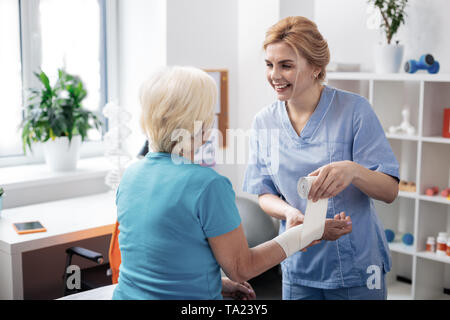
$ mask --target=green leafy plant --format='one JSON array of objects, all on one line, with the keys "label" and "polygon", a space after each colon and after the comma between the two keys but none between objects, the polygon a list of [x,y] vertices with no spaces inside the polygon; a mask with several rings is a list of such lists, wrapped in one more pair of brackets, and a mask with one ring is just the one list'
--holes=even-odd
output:
[{"label": "green leafy plant", "polygon": [[4,191],[4,190],[1,186],[0,188],[0,197],[3,195]]},{"label": "green leafy plant", "polygon": [[369,3],[373,3],[374,6],[378,8],[381,14],[382,20],[380,27],[385,33],[387,41],[387,44],[390,44],[393,37],[397,32],[401,24],[405,24],[405,10],[408,0],[368,0]]},{"label": "green leafy plant", "polygon": [[68,74],[64,70],[58,69],[58,79],[52,88],[48,76],[42,71],[39,73],[34,73],[42,85],[41,88],[34,88],[30,89],[31,94],[28,100],[29,104],[25,108],[25,116],[21,125],[22,129],[22,135],[23,149],[25,153],[27,145],[31,151],[31,144],[34,142],[45,142],[51,139],[53,140],[58,137],[68,137],[70,143],[74,135],[80,135],[83,142],[86,139],[88,130],[95,127],[98,131],[103,124],[96,114],[83,108],[82,103],[83,99],[88,95],[80,78],[76,76]]}]

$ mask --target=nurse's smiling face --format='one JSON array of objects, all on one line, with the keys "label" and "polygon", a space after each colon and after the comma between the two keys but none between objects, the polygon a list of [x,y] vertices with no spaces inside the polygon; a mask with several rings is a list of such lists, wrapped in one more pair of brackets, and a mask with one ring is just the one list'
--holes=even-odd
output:
[{"label": "nurse's smiling face", "polygon": [[297,56],[296,52],[287,44],[283,42],[277,42],[267,46],[265,53],[266,53],[266,60],[267,70],[266,68],[267,80],[277,93],[279,100],[284,101],[290,100],[301,97],[303,93],[307,92],[312,87],[317,83],[313,75],[319,73],[321,69],[315,68],[309,64],[305,58],[301,56]]}]

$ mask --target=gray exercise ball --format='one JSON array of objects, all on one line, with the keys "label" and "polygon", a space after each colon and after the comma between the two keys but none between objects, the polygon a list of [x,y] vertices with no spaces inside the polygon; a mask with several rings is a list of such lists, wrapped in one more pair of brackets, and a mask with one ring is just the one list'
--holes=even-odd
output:
[{"label": "gray exercise ball", "polygon": [[278,232],[273,220],[260,208],[259,204],[252,200],[246,198],[238,197],[236,199],[236,203],[241,217],[243,229],[247,239],[248,244],[250,248],[272,239],[278,235]]}]

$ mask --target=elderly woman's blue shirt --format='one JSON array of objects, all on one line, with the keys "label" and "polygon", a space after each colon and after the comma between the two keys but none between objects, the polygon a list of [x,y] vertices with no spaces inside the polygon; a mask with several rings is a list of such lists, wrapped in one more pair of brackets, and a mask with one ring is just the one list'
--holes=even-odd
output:
[{"label": "elderly woman's blue shirt", "polygon": [[[347,160],[353,161],[371,170],[385,173],[398,179],[398,163],[385,136],[383,129],[375,113],[367,100],[359,95],[325,86],[323,90],[317,107],[299,136],[291,124],[284,102],[278,101],[259,112],[254,119],[250,147],[249,164],[245,174],[243,190],[255,194],[271,193],[280,197],[304,213],[306,208],[307,200],[301,199],[296,192],[298,179],[329,163]],[[353,232],[334,241],[323,241],[304,252],[299,252],[285,260],[282,264],[284,274],[290,282],[312,287],[327,289],[358,286],[364,286],[373,265],[380,267],[381,272],[388,272],[391,267],[391,261],[383,227],[375,212],[373,200],[352,184],[328,202],[327,218],[333,218],[335,214],[344,211],[353,220]],[[285,231],[285,220],[280,223],[280,233]]]},{"label": "elderly woman's blue shirt", "polygon": [[222,299],[221,291],[222,287],[220,268],[209,245],[208,238],[219,236],[235,229],[240,225],[241,221],[235,202],[235,195],[230,181],[213,170],[190,162],[186,159],[165,153],[149,153],[144,159],[132,165],[125,171],[118,190],[116,199],[119,227],[119,245],[122,259],[118,283],[112,299]]}]

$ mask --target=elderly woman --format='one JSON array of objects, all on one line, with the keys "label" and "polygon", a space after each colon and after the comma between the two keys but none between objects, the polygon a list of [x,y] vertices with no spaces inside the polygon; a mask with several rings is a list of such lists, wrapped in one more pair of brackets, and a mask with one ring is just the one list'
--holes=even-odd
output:
[{"label": "elderly woman", "polygon": [[[152,151],[145,158],[129,167],[125,172],[117,192],[116,201],[120,226],[119,243],[122,259],[117,287],[114,292],[113,299],[220,299],[224,296],[252,299],[256,296],[246,281],[278,264],[288,256],[302,249],[298,240],[302,230],[302,225],[291,228],[282,235],[249,250],[235,202],[235,195],[230,181],[213,170],[194,163],[193,155],[206,139],[213,122],[216,93],[215,81],[203,71],[189,67],[170,67],[145,82],[141,90],[141,102],[142,108],[141,125],[149,139]],[[326,221],[323,239],[334,240],[351,231],[351,220],[342,213]],[[228,277],[221,278],[220,267]]]}]

